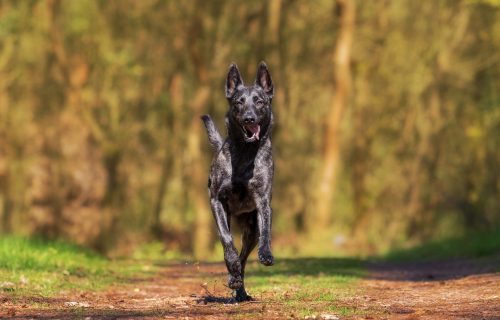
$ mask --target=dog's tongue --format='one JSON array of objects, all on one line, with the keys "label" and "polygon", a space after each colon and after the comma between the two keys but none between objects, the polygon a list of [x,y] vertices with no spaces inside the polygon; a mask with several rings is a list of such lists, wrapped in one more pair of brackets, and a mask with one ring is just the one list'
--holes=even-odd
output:
[{"label": "dog's tongue", "polygon": [[259,140],[260,126],[256,124],[254,125],[247,125],[246,128],[248,131],[252,132],[253,136],[254,137],[258,140]]}]

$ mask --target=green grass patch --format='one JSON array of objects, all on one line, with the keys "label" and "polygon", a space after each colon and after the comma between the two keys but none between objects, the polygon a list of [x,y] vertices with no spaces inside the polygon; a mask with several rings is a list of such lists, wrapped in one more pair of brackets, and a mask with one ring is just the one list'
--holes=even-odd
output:
[{"label": "green grass patch", "polygon": [[445,239],[437,241],[433,241],[414,247],[394,250],[386,254],[383,258],[392,261],[430,260],[446,259],[453,258],[478,258],[496,254],[500,254],[500,226],[492,231],[471,233],[464,236]]},{"label": "green grass patch", "polygon": [[271,267],[265,267],[255,261],[248,264],[246,282],[251,294],[263,301],[267,301],[271,304],[281,304],[284,309],[292,315],[302,317],[329,313],[341,316],[358,314],[358,310],[350,307],[339,305],[339,299],[347,297],[355,293],[358,281],[366,274],[362,260],[345,258],[298,258],[296,259],[277,259],[277,263]]},{"label": "green grass patch", "polygon": [[51,271],[62,270],[72,273],[78,273],[82,272],[95,274],[96,273],[102,272],[106,269],[108,261],[104,258],[88,250],[63,242],[49,242],[39,239],[28,239],[16,237],[8,237],[0,240],[0,268],[12,271],[23,270]]},{"label": "green grass patch", "polygon": [[0,290],[8,292],[12,295],[33,295],[50,296],[62,291],[70,289],[87,290],[91,291],[102,288],[120,280],[140,272],[144,274],[153,267],[144,263],[110,260],[87,249],[63,242],[46,241],[39,239],[29,239],[18,237],[5,237],[0,240]]}]

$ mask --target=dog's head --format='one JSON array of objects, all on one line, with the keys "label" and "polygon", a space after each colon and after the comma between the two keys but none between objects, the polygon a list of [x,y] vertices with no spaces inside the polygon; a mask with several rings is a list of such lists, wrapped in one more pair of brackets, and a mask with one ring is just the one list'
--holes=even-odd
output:
[{"label": "dog's head", "polygon": [[262,61],[258,67],[254,85],[250,86],[245,86],[236,64],[231,64],[227,77],[225,89],[227,98],[229,103],[228,121],[230,125],[230,130],[240,130],[240,133],[235,132],[236,135],[242,137],[245,142],[250,143],[258,141],[266,134],[269,129],[272,115],[271,112],[271,104],[274,91],[272,80],[266,64]]}]

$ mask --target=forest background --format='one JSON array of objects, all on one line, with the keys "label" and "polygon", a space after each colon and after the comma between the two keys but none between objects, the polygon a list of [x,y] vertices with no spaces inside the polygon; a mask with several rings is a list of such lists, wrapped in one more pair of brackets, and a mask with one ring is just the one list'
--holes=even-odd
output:
[{"label": "forest background", "polygon": [[190,1],[108,1],[88,0],[66,1],[0,1],[0,232],[75,242],[109,254],[128,254],[146,243],[160,243],[163,249],[205,259],[220,248],[208,204],[207,177],[212,154],[199,116],[209,112],[223,132],[227,104],[223,91],[228,65],[236,61],[247,83],[253,82],[258,61],[266,61],[273,77],[276,94],[272,105],[276,118],[273,140],[276,171],[273,198],[273,245],[278,255],[372,254],[433,240],[496,228],[500,222],[500,0],[411,1],[407,0],[356,1],[352,0]]}]

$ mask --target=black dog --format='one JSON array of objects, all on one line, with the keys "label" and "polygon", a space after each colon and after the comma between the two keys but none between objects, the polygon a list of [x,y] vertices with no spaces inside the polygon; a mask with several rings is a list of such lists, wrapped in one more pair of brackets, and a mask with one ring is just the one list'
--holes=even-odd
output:
[{"label": "black dog", "polygon": [[[247,259],[252,250],[259,244],[258,256],[261,263],[270,267],[274,262],[270,244],[272,211],[270,206],[272,189],[273,167],[271,140],[271,130],[273,123],[271,104],[274,91],[271,77],[265,63],[260,62],[254,86],[244,86],[239,70],[234,63],[230,66],[226,82],[226,95],[230,107],[225,117],[228,136],[224,142],[208,114],[202,117],[207,130],[210,143],[215,151],[208,183],[211,207],[217,226],[224,251],[224,258],[229,274],[228,286],[236,291],[236,301],[251,300],[244,287],[244,272]],[[234,245],[230,229],[231,216],[235,218],[242,230],[242,247],[239,257]]]}]

